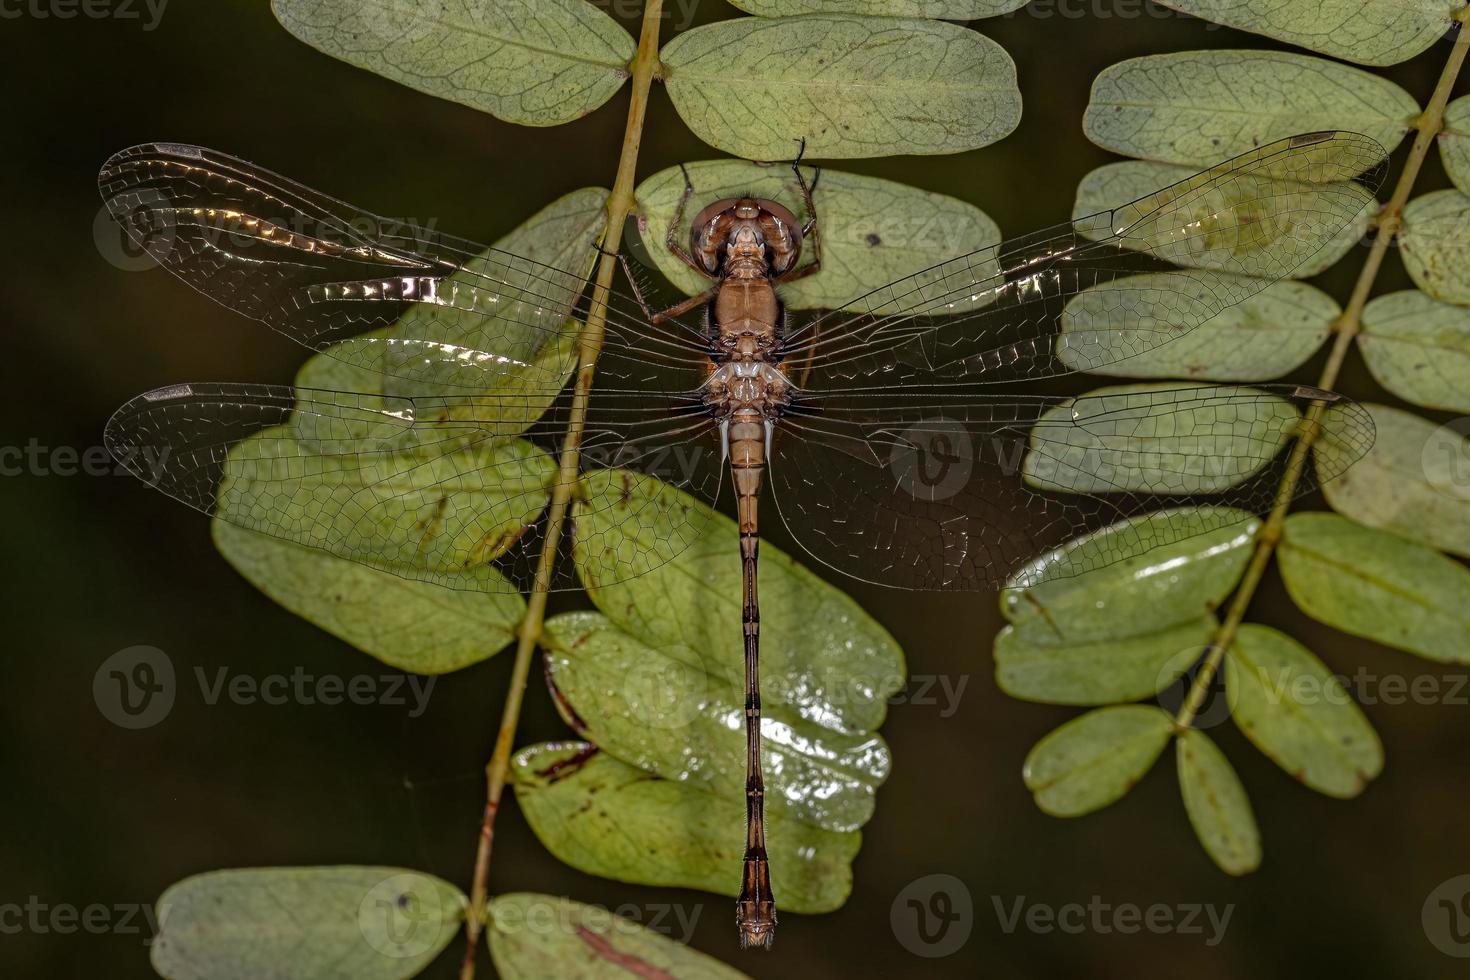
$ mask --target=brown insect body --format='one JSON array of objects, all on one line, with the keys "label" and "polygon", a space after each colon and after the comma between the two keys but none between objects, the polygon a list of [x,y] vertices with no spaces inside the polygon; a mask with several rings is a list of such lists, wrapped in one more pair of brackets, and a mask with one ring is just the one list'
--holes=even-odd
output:
[{"label": "brown insect body", "polygon": [[705,402],[719,422],[737,497],[743,576],[743,609],[747,702],[747,844],[736,917],[742,946],[770,947],[776,920],[763,827],[764,786],[760,766],[760,706],[758,668],[759,618],[756,585],[758,541],[757,505],[773,424],[789,403],[792,386],[775,361],[785,314],[775,290],[776,279],[793,268],[800,254],[801,232],[794,215],[782,206],[766,200],[743,198],[717,202],[700,212],[691,230],[691,256],[718,283],[709,310],[716,351],[705,387]]},{"label": "brown insect body", "polygon": [[[770,883],[763,817],[764,783],[761,767],[761,705],[759,689],[758,519],[757,506],[774,425],[791,403],[797,389],[779,366],[786,317],[776,286],[818,272],[822,262],[812,191],[799,168],[800,156],[792,165],[809,217],[804,226],[789,209],[771,200],[746,197],[721,199],[701,210],[692,223],[687,251],[676,239],[693,186],[686,177],[685,192],[665,240],[670,253],[712,282],[705,291],[659,313],[644,307],[651,323],[658,323],[705,305],[710,333],[710,371],[703,387],[703,403],[719,425],[723,451],[729,463],[736,494],[742,569],[742,610],[746,699],[747,769],[747,841],[736,917],[741,946],[770,948],[775,934],[776,908]],[[798,268],[804,239],[811,242],[812,261]]]}]

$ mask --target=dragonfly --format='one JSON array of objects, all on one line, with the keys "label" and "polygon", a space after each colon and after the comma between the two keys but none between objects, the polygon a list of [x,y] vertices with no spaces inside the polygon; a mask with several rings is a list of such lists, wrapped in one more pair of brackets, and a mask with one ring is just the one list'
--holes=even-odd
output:
[{"label": "dragonfly", "polygon": [[[1272,507],[1306,413],[1335,448],[1299,485],[1303,492],[1360,459],[1374,439],[1367,412],[1342,395],[1302,385],[1157,385],[1130,392],[1037,393],[1038,385],[1156,351],[1295,271],[1359,226],[1385,173],[1385,150],[1366,136],[1333,130],[1269,143],[1122,206],[966,253],[800,319],[782,305],[782,285],[821,270],[821,229],[813,186],[793,163],[804,214],[753,196],[712,201],[684,225],[689,181],[663,245],[709,282],[706,291],[662,311],[651,308],[636,276],[615,289],[592,281],[600,239],[552,262],[380,217],[224,153],[192,145],[152,143],[115,153],[98,177],[105,205],[141,249],[201,293],[319,353],[293,386],[226,383],[170,385],[133,398],[107,422],[106,446],[158,489],[217,519],[405,577],[454,589],[499,592],[531,589],[547,530],[547,503],[559,487],[576,501],[566,540],[581,577],[563,573],[539,587],[595,589],[631,580],[673,560],[706,530],[727,484],[733,494],[742,571],[747,832],[736,915],[741,946],[770,948],[777,920],[765,842],[759,665],[758,502],[770,496],[791,538],[822,565],[864,582],[904,589],[981,592],[1077,575]],[[602,329],[594,368],[579,341],[593,321]],[[570,379],[593,370],[591,395],[579,405]],[[654,494],[637,491],[638,473],[660,480]],[[1100,544],[1084,550],[1063,545],[1085,534]]]}]

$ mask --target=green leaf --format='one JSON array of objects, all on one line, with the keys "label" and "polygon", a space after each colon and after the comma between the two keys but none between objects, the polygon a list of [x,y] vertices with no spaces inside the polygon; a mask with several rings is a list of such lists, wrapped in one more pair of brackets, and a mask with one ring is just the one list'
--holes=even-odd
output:
[{"label": "green leaf", "polygon": [[496,971],[501,980],[603,980],[615,976],[662,978],[685,980],[737,980],[747,976],[679,942],[605,909],[554,896],[530,893],[510,893],[493,898],[487,905],[487,939]]},{"label": "green leaf", "polygon": [[1216,23],[1265,36],[1345,60],[1376,66],[1398,64],[1424,51],[1453,26],[1453,18],[1458,5],[1454,0],[1392,0],[1322,4],[1263,3],[1222,3],[1218,0],[1160,0],[1161,4]]},{"label": "green leaf", "polygon": [[1373,377],[1386,389],[1405,400],[1424,407],[1470,413],[1470,309],[1438,302],[1418,290],[1406,290],[1376,297],[1362,311],[1362,329],[1356,340]]},{"label": "green leaf", "polygon": [[1213,861],[1225,872],[1232,875],[1243,875],[1258,869],[1262,857],[1259,833],[1246,791],[1225,756],[1201,730],[1189,729],[1178,738],[1176,755],[1181,792],[1188,817],[1202,845]]},{"label": "green leaf", "polygon": [[[512,762],[518,804],[537,837],[558,859],[582,871],[631,883],[693,888],[733,897],[738,894],[745,843],[741,806],[699,788],[651,775],[580,742],[546,743],[519,750]],[[862,843],[859,832],[838,833],[815,828],[775,811],[767,815],[766,824],[773,890],[780,909],[801,914],[829,912],[841,907],[851,890],[851,863]]]},{"label": "green leaf", "polygon": [[1077,493],[1133,492],[1183,495],[1215,493],[1240,484],[1261,472],[1298,432],[1300,417],[1294,405],[1286,399],[1259,393],[1259,399],[1240,409],[1228,436],[1220,431],[1220,417],[1234,389],[1218,386],[1182,387],[1170,382],[1113,386],[1097,389],[1048,409],[1031,431],[1022,471],[1028,485],[1044,490]]},{"label": "green leaf", "polygon": [[1442,190],[1428,193],[1409,202],[1403,213],[1403,230],[1400,237],[1402,259],[1406,268],[1416,285],[1436,300],[1470,307],[1470,263],[1465,262],[1466,248],[1470,241],[1470,195],[1454,190]]},{"label": "green leaf", "polygon": [[[580,734],[617,758],[652,773],[734,801],[733,813],[745,799],[745,704],[743,687],[725,674],[709,675],[702,663],[652,649],[618,629],[597,612],[571,612],[548,620],[543,633],[547,678]],[[803,718],[797,708],[765,699],[762,723],[767,806],[813,826],[835,831],[856,830],[872,817],[875,793],[891,769],[891,754],[880,736],[864,731],[834,728]]]},{"label": "green leaf", "polygon": [[[743,685],[742,587],[737,528],[733,520],[655,478],[627,471],[601,470],[582,476],[582,498],[574,506],[574,561],[595,605],[619,628],[642,642],[733,687]],[[805,717],[839,729],[876,731],[885,717],[888,698],[901,688],[906,677],[902,651],[892,637],[852,599],[776,548],[765,545],[760,556],[762,703],[787,706]],[[627,565],[629,555],[645,556],[646,572],[628,578]]]},{"label": "green leaf", "polygon": [[278,21],[297,38],[324,53],[424,93],[464,104],[512,123],[536,126],[558,125],[585,116],[609,100],[629,75],[627,67],[635,52],[634,40],[606,13],[584,0],[489,0],[425,4],[392,0],[271,0]]},{"label": "green leaf", "polygon": [[1336,130],[1360,133],[1391,149],[1401,141],[1420,109],[1412,96],[1396,84],[1362,70],[1312,57],[1277,51],[1206,50],[1139,57],[1110,66],[1096,77],[1083,123],[1085,133],[1096,144],[1120,154],[1172,164],[1210,166],[1270,142],[1303,133]]},{"label": "green leaf", "polygon": [[1470,570],[1444,555],[1390,533],[1363,527],[1335,514],[1298,512],[1287,519],[1278,553],[1282,576],[1293,601],[1310,616],[1341,630],[1442,662],[1470,663]]},{"label": "green leaf", "polygon": [[1001,15],[1022,8],[1029,0],[728,0],[732,5],[751,14],[764,17],[784,17],[818,13],[840,13],[871,16],[906,17],[961,21],[967,21]]},{"label": "green leaf", "polygon": [[1382,405],[1367,404],[1377,435],[1370,453],[1345,470],[1336,459],[1340,452],[1330,436],[1313,446],[1318,458],[1339,475],[1322,483],[1325,496],[1334,510],[1368,527],[1391,531],[1407,539],[1470,558],[1470,486],[1462,469],[1470,456],[1470,439],[1451,426],[1438,426],[1412,413]]},{"label": "green leaf", "polygon": [[[1080,292],[1065,307],[1056,348],[1058,359],[1073,369],[1099,375],[1227,381],[1261,381],[1283,376],[1298,367],[1323,344],[1342,309],[1331,296],[1312,286],[1292,281],[1277,282],[1251,294],[1251,284],[1243,277],[1203,272],[1191,277],[1153,273],[1106,281]],[[1228,293],[1248,297],[1211,316],[1220,295]],[[1167,305],[1172,315],[1153,319],[1149,310]],[[1118,310],[1127,310],[1127,326],[1114,325]],[[1179,307],[1197,306],[1196,312],[1178,317]],[[1173,326],[1181,321],[1200,324],[1189,330]],[[1160,341],[1159,330],[1177,334]]]},{"label": "green leaf", "polygon": [[1461,191],[1470,194],[1470,94],[1452,101],[1445,110],[1443,122],[1444,128],[1438,138],[1444,167],[1451,179]]},{"label": "green leaf", "polygon": [[[472,260],[443,287],[482,301],[463,303],[464,309],[431,302],[413,306],[397,323],[346,341],[306,361],[294,381],[299,388],[413,396],[435,386],[493,396],[500,403],[495,434],[519,435],[544,413],[576,365],[577,320],[556,321],[562,310],[568,309],[581,291],[597,254],[592,244],[604,225],[607,190],[589,187],[565,195],[544,208]],[[418,356],[415,340],[482,351],[492,336],[499,366],[477,357],[468,367],[436,360],[432,377],[420,366],[413,367],[411,382],[356,366],[366,360],[354,350],[369,342],[386,348],[396,360]],[[523,410],[511,412],[509,395],[520,393],[525,400]],[[472,413],[477,432],[485,431],[483,408]],[[443,452],[443,434],[434,434],[429,452]],[[541,266],[506,259],[506,253],[523,257]],[[494,292],[484,289],[487,275],[497,282]],[[383,345],[384,338],[409,343]]]},{"label": "green leaf", "polygon": [[[1027,587],[1028,569],[1019,570],[1001,594],[1002,612],[1014,626],[1012,642],[1032,646],[1065,646],[1130,639],[1141,634],[1196,622],[1201,615],[1212,613],[1236,586],[1249,558],[1260,521],[1247,512],[1225,507],[1169,509],[1119,522],[1069,542],[1032,563],[1047,568],[1065,554],[1067,566],[1091,569],[1073,577],[1050,579]],[[1150,540],[1166,540],[1170,543],[1143,550]]]},{"label": "green leaf", "polygon": [[491,657],[513,639],[526,607],[523,597],[506,581],[498,592],[458,591],[404,578],[270,536],[237,528],[217,519],[212,522],[213,539],[218,550],[240,574],[279,605],[393,667],[418,674],[439,674],[457,670]]},{"label": "green leaf", "polygon": [[[823,266],[820,273],[781,287],[782,300],[789,309],[837,309],[870,292],[878,284],[892,282],[1001,240],[997,225],[981,211],[964,201],[886,180],[823,168],[813,199],[818,217]],[[746,161],[720,160],[691,163],[686,167],[695,192],[685,213],[683,227],[675,229],[675,239],[687,247],[689,226],[702,202],[749,195],[775,200],[801,217],[804,203],[790,168],[760,166]],[[636,189],[640,210],[638,226],[643,245],[661,273],[690,296],[710,285],[666,248],[666,238],[685,188],[683,173],[675,166],[649,177]],[[993,260],[986,269],[978,261],[973,271],[978,281],[1000,272]],[[886,313],[886,307],[862,304],[851,308]]]},{"label": "green leaf", "polygon": [[468,902],[457,888],[432,876],[400,868],[342,866],[336,867],[236,869],[211,872],[188,878],[168,888],[157,902],[162,930],[150,950],[154,970],[171,980],[262,980],[266,978],[311,977],[315,980],[392,980],[418,975],[457,934]]},{"label": "green leaf", "polygon": [[[1203,233],[1186,247],[1157,235],[1131,234],[1119,240],[1126,247],[1149,250],[1178,265],[1247,275],[1261,268],[1263,248],[1270,247],[1268,262],[1273,269],[1289,269],[1291,278],[1304,279],[1318,274],[1342,259],[1361,239],[1378,204],[1370,192],[1359,184],[1341,182],[1315,186],[1247,174],[1234,179],[1219,193],[1201,195],[1194,205]],[[1124,206],[1196,174],[1193,168],[1146,161],[1124,161],[1095,168],[1079,182],[1073,220]],[[1293,226],[1278,219],[1259,223],[1260,230],[1245,233],[1253,213],[1261,212],[1266,201],[1291,200],[1291,211],[1302,215],[1312,211],[1335,215],[1344,211],[1344,201],[1361,200],[1357,214],[1336,237],[1325,243],[1315,234],[1296,235]],[[1095,230],[1086,222],[1078,230],[1091,235]]]},{"label": "green leaf", "polygon": [[995,640],[994,653],[997,685],[1011,697],[1045,703],[1088,706],[1128,702],[1151,697],[1174,683],[1202,654],[1219,624],[1212,614],[1192,621],[1120,639],[1063,644],[1026,641],[1027,632],[1007,625]]},{"label": "green leaf", "polygon": [[1316,791],[1342,799],[1357,796],[1383,767],[1382,745],[1375,731],[1351,697],[1323,663],[1306,648],[1286,634],[1266,626],[1247,623],[1240,626],[1225,659],[1226,691],[1234,720],[1248,738],[1285,771]]},{"label": "green leaf", "polygon": [[[460,588],[483,588],[494,572],[485,564],[512,546],[545,509],[556,462],[525,440],[486,439],[428,458],[408,452],[381,452],[351,456],[321,456],[283,424],[255,433],[230,449],[217,495],[219,517],[240,527],[279,534],[291,528],[293,542],[351,560],[372,560],[373,565]],[[399,420],[387,416],[382,423],[362,423],[373,431],[359,434],[389,444],[403,430]],[[333,419],[323,417],[323,428],[340,437]],[[460,528],[453,536],[439,533],[446,527]]]},{"label": "green leaf", "polygon": [[1022,777],[1040,809],[1057,817],[1077,817],[1107,806],[1123,796],[1151,767],[1170,738],[1173,719],[1158,707],[1130,705],[1098,708],[1068,722],[1042,738],[1026,756]]},{"label": "green leaf", "polygon": [[[797,139],[806,138],[809,156],[820,158],[953,153],[989,145],[1009,134],[1019,122],[1022,104],[1012,60],[996,42],[958,25],[937,21],[820,14],[780,19],[738,18],[697,27],[676,36],[661,52],[669,95],[681,117],[701,139],[720,150],[755,160],[786,160],[795,155]],[[732,84],[731,52],[739,52],[738,84]]]}]

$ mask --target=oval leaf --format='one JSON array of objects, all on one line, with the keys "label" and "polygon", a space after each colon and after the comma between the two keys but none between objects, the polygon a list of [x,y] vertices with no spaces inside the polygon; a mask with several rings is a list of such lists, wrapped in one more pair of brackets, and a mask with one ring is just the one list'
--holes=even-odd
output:
[{"label": "oval leaf", "polygon": [[[874,284],[892,282],[1000,241],[999,228],[986,214],[964,201],[885,180],[823,168],[813,197],[822,251],[821,272],[781,287],[781,299],[789,309],[836,309],[871,291]],[[791,169],[761,166],[744,161],[720,160],[691,163],[686,168],[695,192],[684,215],[685,226],[673,229],[675,240],[686,246],[696,203],[749,195],[778,201],[800,217],[804,213],[801,193]],[[705,291],[710,281],[694,272],[667,249],[666,240],[685,188],[684,175],[676,166],[659,172],[640,184],[636,194],[640,209],[638,226],[644,249],[664,276],[689,295]],[[880,313],[886,310],[864,299],[855,309]],[[988,277],[976,262],[977,282]]]},{"label": "oval leaf", "polygon": [[1383,387],[1405,400],[1424,407],[1470,413],[1470,309],[1438,302],[1418,290],[1406,290],[1374,298],[1362,312],[1362,329],[1356,338],[1370,371]]},{"label": "oval leaf", "polygon": [[[574,506],[574,561],[595,605],[624,632],[680,662],[701,667],[707,675],[743,690],[743,644],[741,568],[737,528],[733,520],[654,478],[626,471],[604,469],[582,477],[583,499]],[[838,729],[876,731],[886,715],[887,700],[905,683],[904,656],[894,639],[853,600],[769,544],[760,553],[762,703],[788,706],[803,718]],[[625,577],[626,555],[653,555],[647,572],[611,586],[598,583]],[[698,528],[691,543],[660,562],[659,545],[686,528]]]},{"label": "oval leaf", "polygon": [[1232,389],[1212,386],[1182,388],[1170,383],[1113,386],[1092,391],[1047,410],[1030,432],[1022,476],[1030,487],[1066,493],[1107,493],[1130,492],[1185,495],[1215,493],[1244,482],[1261,472],[1298,432],[1301,416],[1287,399],[1265,395],[1236,410],[1230,434],[1220,432],[1220,420]]},{"label": "oval leaf", "polygon": [[1443,120],[1444,129],[1438,137],[1444,168],[1460,191],[1470,194],[1470,94],[1452,101],[1446,108]]},{"label": "oval leaf", "polygon": [[1062,644],[1028,643],[1017,627],[1007,626],[997,637],[994,647],[997,685],[1014,698],[1046,703],[1091,706],[1147,699],[1173,684],[1203,653],[1219,623],[1210,615],[1179,625],[1118,640]]},{"label": "oval leaf", "polygon": [[457,670],[492,656],[510,642],[525,611],[525,600],[508,582],[490,593],[459,591],[405,578],[217,520],[212,522],[213,539],[218,550],[240,574],[279,605],[393,667],[418,674],[439,674]]},{"label": "oval leaf", "polygon": [[1315,655],[1289,636],[1269,627],[1248,623],[1240,626],[1225,660],[1226,691],[1234,721],[1258,748],[1288,773],[1316,791],[1343,799],[1357,796],[1383,767],[1382,744],[1373,728],[1346,690]]},{"label": "oval leaf", "polygon": [[1023,7],[1029,0],[729,0],[733,6],[752,14],[764,17],[784,17],[818,13],[841,13],[871,16],[904,17],[965,21],[1001,15]]},{"label": "oval leaf", "polygon": [[[491,581],[505,581],[486,564],[512,546],[545,509],[556,462],[527,440],[483,439],[438,455],[425,456],[410,452],[322,453],[284,424],[257,432],[230,448],[217,496],[219,517],[241,527],[278,534],[288,528],[295,543],[403,574],[424,576],[452,587],[486,589]],[[381,422],[362,423],[384,433],[385,444],[403,431],[398,419],[388,416]],[[327,440],[343,439],[337,417],[317,416]],[[470,512],[474,519],[448,520],[459,511]],[[451,536],[438,533],[445,525],[461,529]],[[392,507],[377,506],[384,498],[394,501]],[[374,431],[354,434],[372,439]]]},{"label": "oval leaf", "polygon": [[627,67],[635,52],[634,40],[608,14],[583,0],[480,0],[469,2],[422,4],[388,0],[272,0],[272,8],[279,22],[297,38],[324,53],[424,93],[464,104],[512,123],[537,126],[555,125],[583,117],[611,99],[629,75]]},{"label": "oval leaf", "polygon": [[[1022,106],[1013,61],[997,43],[969,29],[938,21],[819,14],[781,19],[737,18],[694,28],[675,37],[661,52],[668,92],[682,118],[703,141],[732,154],[758,160],[790,160],[803,137],[812,158],[954,153],[989,145],[1009,134],[1019,122]],[[739,85],[731,85],[731,52],[739,52]]]},{"label": "oval leaf", "polygon": [[1279,551],[1281,573],[1292,600],[1310,616],[1341,630],[1442,662],[1470,663],[1470,569],[1439,553],[1390,533],[1363,527],[1335,514],[1299,513],[1287,518]]},{"label": "oval leaf", "polygon": [[[543,635],[547,679],[582,737],[593,740],[602,750],[644,770],[743,803],[746,756],[744,689],[725,674],[711,676],[700,662],[681,660],[642,644],[594,612],[572,612],[548,620]],[[813,826],[835,831],[856,830],[872,817],[875,793],[891,769],[891,754],[881,738],[870,732],[832,729],[803,718],[787,704],[763,702],[762,734],[767,806]]]},{"label": "oval leaf", "polygon": [[[1271,268],[1290,269],[1291,279],[1311,278],[1335,264],[1361,239],[1378,204],[1370,192],[1358,183],[1337,183],[1313,186],[1244,174],[1220,194],[1204,196],[1197,206],[1202,228],[1210,228],[1212,222],[1224,242],[1243,235],[1255,201],[1291,196],[1294,211],[1320,210],[1331,215],[1343,211],[1345,199],[1362,201],[1355,220],[1324,246],[1315,235],[1293,236],[1291,227],[1254,232],[1263,245],[1270,245],[1269,260]],[[1097,167],[1080,181],[1074,208],[1074,221],[1157,194],[1160,189],[1194,176],[1193,168],[1145,161],[1126,161]],[[1235,273],[1249,273],[1260,267],[1262,252],[1248,240],[1231,248],[1221,247],[1207,230],[1201,247],[1183,248],[1156,237],[1123,236],[1119,243],[1127,247],[1149,250],[1178,265]],[[1079,222],[1079,231],[1091,235],[1089,224]],[[1228,222],[1219,216],[1229,214]]]},{"label": "oval leaf", "polygon": [[1189,728],[1177,740],[1177,766],[1182,795],[1187,814],[1200,842],[1213,861],[1229,875],[1244,875],[1257,869],[1262,858],[1259,833],[1246,791],[1225,756],[1201,730]]},{"label": "oval leaf", "polygon": [[603,908],[553,896],[530,893],[512,893],[495,897],[487,905],[487,938],[494,965],[501,980],[542,980],[551,976],[563,980],[601,980],[613,976],[657,978],[661,980],[738,980],[747,976],[671,938]]},{"label": "oval leaf", "polygon": [[242,869],[217,871],[190,877],[168,888],[158,901],[161,932],[150,950],[154,970],[171,980],[251,980],[307,976],[324,980],[392,980],[417,976],[458,933],[468,901],[455,887],[432,876],[396,867],[339,867]]},{"label": "oval leaf", "polygon": [[1378,431],[1371,452],[1344,471],[1335,459],[1336,447],[1330,436],[1314,445],[1314,453],[1339,475],[1322,483],[1329,506],[1362,525],[1392,531],[1404,538],[1470,558],[1470,487],[1464,468],[1470,457],[1470,439],[1451,426],[1438,426],[1409,412],[1372,403],[1366,406]]},{"label": "oval leaf", "polygon": [[[517,802],[539,840],[561,861],[587,873],[640,884],[688,887],[733,897],[738,894],[745,843],[738,819],[741,809],[725,797],[656,776],[622,762],[583,742],[545,743],[520,750],[512,760]],[[766,821],[773,892],[781,909],[802,914],[834,911],[844,903],[851,889],[851,863],[861,843],[859,832],[837,833],[816,828],[772,811]]]},{"label": "oval leaf", "polygon": [[[1086,289],[1070,300],[1063,313],[1056,351],[1059,360],[1075,370],[1101,375],[1228,381],[1262,381],[1284,376],[1308,359],[1326,339],[1342,309],[1333,298],[1315,287],[1292,281],[1276,282],[1251,295],[1242,277],[1202,271],[1193,277],[1154,273],[1112,280]],[[1212,316],[1207,313],[1225,292],[1248,297]],[[1158,339],[1159,329],[1170,330],[1170,323],[1200,323],[1172,338]],[[1126,309],[1136,326],[1117,327],[1111,323],[1117,309]],[[1170,315],[1151,318],[1149,309],[1169,304]],[[1201,306],[1200,312],[1179,317],[1179,306]],[[1092,325],[1107,322],[1106,330]],[[1221,280],[1238,280],[1234,286]]]},{"label": "oval leaf", "polygon": [[[1127,639],[1166,628],[1194,623],[1203,614],[1212,613],[1235,587],[1250,556],[1260,521],[1245,511],[1227,508],[1189,508],[1161,511],[1123,521],[1067,543],[1059,549],[1075,567],[1099,566],[1074,577],[1051,579],[1026,587],[1027,570],[1018,571],[1001,595],[1003,615],[1014,625],[1013,642],[1029,646],[1065,646]],[[1138,546],[1164,534],[1171,543],[1143,551]],[[1057,562],[1051,555],[1040,557],[1033,563],[1044,568]],[[1119,552],[1131,555],[1117,561]]]},{"label": "oval leaf", "polygon": [[1093,142],[1116,153],[1165,163],[1209,166],[1270,142],[1303,133],[1338,130],[1360,133],[1391,149],[1401,141],[1420,109],[1412,96],[1394,83],[1359,69],[1312,57],[1283,52],[1225,50],[1176,53],[1135,58],[1110,66],[1096,77],[1084,119],[1084,131]]},{"label": "oval leaf", "polygon": [[1465,260],[1470,233],[1470,195],[1454,190],[1442,190],[1429,193],[1410,201],[1405,208],[1400,242],[1404,265],[1417,286],[1432,297],[1447,303],[1470,306],[1470,265]]},{"label": "oval leaf", "polygon": [[1121,798],[1147,772],[1167,744],[1174,720],[1158,707],[1130,705],[1096,709],[1069,722],[1049,733],[1034,746],[1025,760],[1023,778],[1039,806],[1045,813],[1061,817],[1076,817],[1099,809]]},{"label": "oval leaf", "polygon": [[1398,64],[1424,51],[1453,26],[1453,18],[1458,5],[1454,0],[1385,0],[1327,4],[1264,3],[1241,0],[1160,0],[1161,4],[1216,23],[1265,36],[1345,60],[1376,66]]}]

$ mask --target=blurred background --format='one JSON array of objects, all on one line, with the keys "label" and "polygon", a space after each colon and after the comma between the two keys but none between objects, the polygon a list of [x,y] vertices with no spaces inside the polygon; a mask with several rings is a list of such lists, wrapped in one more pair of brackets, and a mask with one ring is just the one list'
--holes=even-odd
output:
[{"label": "blurred background", "polygon": [[[135,393],[172,382],[218,380],[289,383],[305,352],[204,299],[162,271],[126,271],[108,259],[121,248],[116,229],[99,224],[95,172],[112,151],[146,140],[192,141],[239,155],[366,208],[490,242],[562,193],[613,179],[628,91],[582,121],[550,130],[522,129],[414,92],[314,52],[278,27],[265,0],[169,0],[157,19],[139,2],[137,19],[37,16],[32,1],[7,5],[0,26],[0,81],[10,94],[0,171],[4,200],[0,304],[8,343],[0,446],[37,448],[23,473],[3,478],[5,676],[0,705],[0,905],[137,907],[189,874],[224,867],[350,863],[417,867],[467,888],[483,799],[482,779],[511,666],[508,654],[439,680],[418,718],[403,707],[209,704],[187,683],[166,721],[138,732],[113,726],[93,702],[93,674],[116,651],[142,643],[165,651],[179,673],[384,675],[388,669],[275,605],[237,576],[211,546],[207,521],[106,464],[66,477],[68,449],[95,461],[108,414]],[[536,890],[655,916],[677,937],[758,977],[836,978],[859,974],[952,977],[1450,977],[1465,969],[1427,941],[1420,910],[1437,884],[1470,870],[1465,750],[1470,741],[1470,687],[1438,702],[1365,705],[1386,746],[1387,770],[1357,801],[1334,801],[1302,788],[1226,724],[1212,730],[1250,790],[1267,852],[1260,872],[1238,881],[1219,873],[1199,847],[1183,813],[1170,754],[1120,803],[1082,820],[1062,822],[1039,813],[1019,778],[1022,758],[1035,740],[1076,712],[1013,701],[996,690],[989,647],[1000,623],[994,596],[919,596],[840,582],[902,642],[911,672],[947,683],[892,707],[884,730],[896,761],[854,867],[855,889],[844,910],[824,917],[786,916],[772,955],[738,954],[729,898],[594,879],[563,866],[540,846],[509,799],[497,825],[492,891]],[[1078,178],[1112,157],[1084,139],[1080,123],[1093,76],[1124,57],[1197,48],[1281,46],[1128,0],[1049,3],[975,25],[1012,53],[1027,102],[1019,130],[993,147],[952,156],[840,162],[841,169],[895,179],[976,203],[1010,236],[1068,218]],[[0,920],[0,976],[148,978],[146,920],[69,933]],[[1018,900],[1025,906],[1088,903],[1233,907],[1221,942],[1202,934],[1008,929]],[[1300,637],[1337,672],[1438,676],[1445,695],[1459,672],[1344,637],[1295,613],[1273,575],[1253,614]],[[948,957],[919,958],[897,936],[889,912],[918,878],[954,875],[974,912],[967,938]],[[695,140],[655,89],[639,174],[719,155]],[[1447,41],[1384,73],[1424,103],[1450,47]],[[568,735],[534,673],[518,744]],[[716,0],[674,4],[665,33],[739,13]],[[1342,300],[1362,255],[1342,263],[1322,284]],[[1356,361],[1342,388],[1383,400]],[[453,977],[461,951],[457,941],[427,975]],[[604,5],[635,33],[638,3]],[[1391,257],[1377,291],[1408,285]],[[1435,155],[1418,189],[1446,185]],[[1297,376],[1316,378],[1320,355]]]}]

